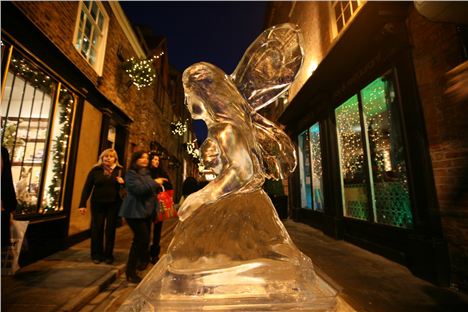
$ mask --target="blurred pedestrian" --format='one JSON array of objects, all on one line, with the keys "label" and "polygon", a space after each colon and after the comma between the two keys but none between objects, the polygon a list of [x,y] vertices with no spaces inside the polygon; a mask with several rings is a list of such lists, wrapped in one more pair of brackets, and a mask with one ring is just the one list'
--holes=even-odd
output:
[{"label": "blurred pedestrian", "polygon": [[136,269],[142,270],[147,267],[148,259],[149,229],[148,225],[151,221],[155,214],[157,205],[155,198],[159,185],[151,177],[149,169],[149,154],[143,151],[133,153],[129,168],[125,176],[127,195],[124,199],[120,210],[119,215],[124,218],[134,234],[132,244],[129,253],[126,270],[126,275],[127,281],[134,283],[138,283],[142,280],[137,274]]},{"label": "blurred pedestrian", "polygon": [[453,101],[458,102],[468,101],[468,60],[460,64],[452,69],[447,73],[447,87],[445,92]]},{"label": "blurred pedestrian", "polygon": [[10,225],[11,215],[16,209],[17,203],[15,191],[13,181],[11,169],[10,159],[8,151],[4,146],[1,146],[1,236],[1,246],[2,250],[8,247],[10,242]]},{"label": "blurred pedestrian", "polygon": [[122,171],[123,167],[119,164],[117,154],[114,149],[106,149],[101,154],[98,161],[89,172],[83,189],[79,206],[80,213],[83,215],[87,212],[86,203],[91,194],[91,257],[93,262],[97,264],[104,261],[108,264],[112,264],[114,260],[113,253],[116,229],[116,221],[118,212],[121,202],[119,195],[120,186],[125,183],[122,177]]},{"label": "blurred pedestrian", "polygon": [[178,205],[180,206],[183,202],[187,196],[199,190],[200,188],[199,182],[193,177],[189,176],[184,181],[182,185],[182,195],[179,201]]},{"label": "blurred pedestrian", "polygon": [[[160,163],[160,159],[159,155],[155,154],[150,154],[150,176],[159,184],[158,193],[164,190],[172,190],[173,188],[168,176],[162,167]],[[150,222],[149,225],[150,229],[153,223],[152,242],[150,249],[150,261],[154,264],[158,261],[159,257],[160,249],[160,241],[163,222],[156,222],[158,223]]]},{"label": "blurred pedestrian", "polygon": [[[459,109],[460,114],[467,111],[468,99],[468,60],[466,60],[448,72],[447,73],[447,87],[445,92],[450,100],[458,105],[457,109]],[[452,199],[453,204],[458,205],[462,204],[467,197],[468,191],[468,157],[465,156],[461,161],[461,167],[453,178],[456,187]],[[464,141],[458,149],[458,152],[466,154],[468,147],[466,137]],[[461,133],[466,132],[466,122],[461,126],[465,129],[461,129]]]}]

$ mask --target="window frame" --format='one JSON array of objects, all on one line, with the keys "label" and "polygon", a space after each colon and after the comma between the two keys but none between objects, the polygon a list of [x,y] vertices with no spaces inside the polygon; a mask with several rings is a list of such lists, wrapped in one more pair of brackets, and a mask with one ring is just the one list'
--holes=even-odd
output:
[{"label": "window frame", "polygon": [[[345,200],[343,178],[341,166],[341,155],[338,136],[338,130],[335,128],[336,134],[335,140],[338,157],[338,161],[337,166],[340,177],[341,198],[340,202],[341,206],[341,211],[343,218],[357,220],[372,224],[407,230],[414,229],[417,216],[415,210],[416,205],[414,201],[414,189],[412,172],[410,168],[410,161],[408,153],[409,146],[405,136],[406,131],[403,119],[401,92],[398,85],[398,72],[396,68],[391,68],[378,75],[358,88],[347,100],[341,101],[334,109],[333,119],[335,127],[338,127],[338,121],[336,117],[336,110],[347,101],[355,96],[357,101],[360,127],[362,132],[360,133],[364,158],[363,163],[363,172],[365,176],[366,186],[365,192],[368,200],[367,207],[368,215],[366,219],[362,219],[346,215],[345,212]],[[378,79],[386,76],[391,78],[389,80],[393,84],[395,93],[396,105],[396,110],[392,112],[397,117],[402,137],[402,146],[404,149],[403,155],[405,163],[408,194],[409,210],[411,219],[407,226],[404,226],[382,222],[378,217],[380,207],[381,203],[376,200],[377,198],[375,189],[374,176],[375,171],[372,167],[371,162],[372,162],[368,132],[368,127],[366,123],[367,116],[364,107],[364,101],[362,97],[362,92]]]},{"label": "window frame", "polygon": [[[72,45],[78,53],[96,72],[98,76],[102,76],[104,64],[105,53],[107,45],[107,40],[109,25],[109,16],[103,5],[100,1],[91,0],[90,3],[93,3],[98,6],[99,11],[102,15],[103,19],[100,41],[99,39],[95,48],[96,52],[95,59],[95,64],[91,63],[88,55],[87,57],[83,56],[81,49],[77,47],[78,36],[81,32],[80,28],[81,20],[81,14],[83,11],[87,18],[89,17],[89,13],[87,9],[86,10],[82,7],[85,5],[83,0],[79,1],[74,33]],[[92,25],[91,34],[95,31],[95,27],[98,27],[95,20],[91,17],[91,21]]]},{"label": "window frame", "polygon": [[[308,126],[305,130],[301,131],[297,136],[298,141],[297,147],[297,151],[300,185],[300,202],[301,200],[300,208],[306,210],[321,213],[325,213],[325,204],[326,200],[325,198],[324,177],[324,172],[323,168],[324,164],[323,139],[323,120],[317,120],[317,121]],[[314,191],[314,186],[315,184],[313,180],[314,173],[313,166],[313,155],[311,141],[311,131],[314,126],[317,126],[319,130],[319,141],[318,143],[320,151],[320,162],[321,164],[320,177],[321,204],[322,205],[319,209],[315,205],[316,195]],[[307,136],[308,140],[303,141],[307,141],[308,147],[309,168],[308,173],[310,176],[310,182],[307,186],[304,182],[305,178],[303,170],[305,165],[305,159],[303,155],[305,149],[302,145],[302,151],[300,147],[303,134]],[[308,189],[310,192],[311,207],[303,205],[303,197],[302,192],[304,190]],[[307,195],[305,200],[307,203]]]},{"label": "window frame", "polygon": [[[367,0],[362,0],[352,1],[348,0],[346,1],[342,1],[336,0],[338,1],[330,1],[329,4],[330,19],[331,27],[332,31],[330,32],[332,41],[339,37],[347,28],[351,23],[362,8],[367,2]],[[340,5],[340,18],[344,17],[344,11],[343,6],[345,3],[348,4],[351,9],[351,14],[347,20],[343,21],[343,25],[339,31],[338,29],[338,18],[336,15],[335,5]],[[357,8],[353,10],[351,3],[353,2],[357,2]]]},{"label": "window frame", "polygon": [[[35,72],[40,72],[54,83],[54,87],[50,94],[51,97],[47,123],[43,128],[46,132],[38,139],[44,144],[43,149],[42,164],[37,163],[36,159],[26,160],[23,156],[20,164],[16,164],[12,161],[12,166],[23,169],[28,165],[31,169],[29,174],[27,188],[29,194],[32,183],[32,173],[34,167],[40,167],[39,175],[36,192],[32,193],[37,199],[34,210],[23,212],[18,209],[14,212],[15,219],[22,220],[31,220],[58,215],[62,215],[66,211],[65,198],[67,190],[66,185],[69,177],[70,167],[71,147],[73,143],[75,116],[76,118],[79,95],[64,82],[62,78],[56,75],[45,65],[15,45],[8,42],[8,59],[2,72],[2,108],[3,109],[4,92],[6,85],[7,77],[11,72],[13,56],[22,58],[33,68]],[[60,96],[70,91],[72,100],[70,107],[64,109],[69,113],[65,113],[69,117],[61,116],[67,119],[63,124],[59,120],[59,114]],[[44,205],[47,191],[50,197],[50,187],[54,185],[60,189],[54,200],[58,206],[52,206]],[[25,138],[26,144],[30,143],[37,146],[38,135]],[[56,136],[59,125],[67,126],[67,132],[63,132],[61,137]],[[27,130],[29,134],[29,129],[39,129],[39,126],[31,126],[32,121],[28,121]],[[53,163],[51,158],[61,157],[61,163]],[[23,93],[29,83],[25,78],[20,78],[24,82]],[[4,118],[7,123],[8,115],[4,116],[2,111],[2,127]],[[61,139],[62,147],[57,146],[58,138]],[[13,160],[15,152],[11,152],[10,159]],[[14,183],[17,184],[20,180],[14,178]],[[41,120],[41,118],[29,118],[30,120],[35,119]],[[57,182],[52,182],[56,178],[60,180]],[[15,186],[15,191],[18,197],[18,191]],[[9,96],[14,93],[12,88]],[[61,166],[61,168],[53,167],[55,165]],[[21,98],[23,102],[24,92]],[[59,176],[53,174],[59,172]],[[10,105],[8,102],[7,110]],[[16,141],[14,147],[16,150]],[[19,109],[21,114],[22,108]],[[32,108],[28,110],[32,112]],[[34,107],[34,102],[31,107]],[[57,169],[61,170],[53,171]]]}]

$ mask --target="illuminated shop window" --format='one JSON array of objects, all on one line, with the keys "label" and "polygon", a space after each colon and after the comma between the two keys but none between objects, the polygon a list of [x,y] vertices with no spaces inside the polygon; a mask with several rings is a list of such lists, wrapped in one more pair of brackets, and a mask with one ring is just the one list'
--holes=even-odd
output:
[{"label": "illuminated shop window", "polygon": [[335,110],[338,140],[340,165],[342,188],[344,216],[351,217],[363,220],[368,220],[369,215],[368,208],[368,198],[366,182],[366,172],[364,160],[364,145],[362,139],[362,130],[360,122],[359,103],[357,94],[349,99]]},{"label": "illuminated shop window", "polygon": [[359,9],[366,1],[332,1],[331,4],[333,14],[335,23],[336,31],[335,35],[338,35],[345,27],[351,20],[353,16],[357,13]]},{"label": "illuminated shop window", "polygon": [[322,156],[320,142],[320,126],[317,121],[309,130],[310,145],[311,163],[312,189],[313,205],[313,209],[317,211],[323,211],[323,187],[322,164]]},{"label": "illuminated shop window", "polygon": [[12,172],[18,204],[16,213],[20,215],[47,214],[63,211],[62,201],[64,180],[70,139],[71,124],[76,100],[76,96],[40,68],[17,53],[13,53],[6,76],[5,85],[1,103],[1,137],[2,145],[8,149],[12,166]]},{"label": "illuminated shop window", "polygon": [[299,135],[299,158],[301,187],[301,207],[318,211],[323,211],[323,185],[322,166],[320,140],[320,127],[318,122]]},{"label": "illuminated shop window", "polygon": [[310,148],[309,139],[309,132],[310,131],[306,130],[299,135],[298,140],[299,154],[298,152],[299,160],[299,164],[301,195],[301,207],[311,209],[312,207],[311,178],[310,161],[310,155],[309,146]]},{"label": "illuminated shop window", "polygon": [[105,45],[107,34],[109,19],[101,3],[96,1],[81,1],[79,5],[79,13],[76,24],[74,40],[74,46],[96,71],[100,75],[102,74],[102,70],[104,55]]},{"label": "illuminated shop window", "polygon": [[338,107],[335,111],[337,129],[344,216],[404,228],[411,228],[413,223],[410,203],[406,170],[405,151],[401,133],[401,126],[398,113],[398,103],[390,74],[377,79],[361,90],[359,94],[352,97]]}]

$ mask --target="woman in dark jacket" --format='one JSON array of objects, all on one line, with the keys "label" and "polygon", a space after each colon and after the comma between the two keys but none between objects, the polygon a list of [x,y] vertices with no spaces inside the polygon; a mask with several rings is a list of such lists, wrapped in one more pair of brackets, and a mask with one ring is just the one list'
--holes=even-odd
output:
[{"label": "woman in dark jacket", "polygon": [[2,250],[8,247],[10,243],[10,228],[11,214],[15,212],[17,206],[17,202],[16,195],[13,182],[9,152],[4,146],[1,146],[1,246]]},{"label": "woman in dark jacket", "polygon": [[[159,186],[158,193],[163,190],[169,190],[174,189],[172,185],[167,174],[160,165],[160,157],[156,154],[150,154],[150,172],[151,176],[156,182]],[[153,264],[157,262],[159,258],[160,248],[160,242],[162,226],[163,222],[158,222],[153,225],[153,235],[152,244],[150,248],[150,259]],[[149,228],[151,228],[151,221],[149,224]]]},{"label": "woman in dark jacket", "polygon": [[149,230],[148,225],[155,213],[157,204],[155,198],[159,186],[151,177],[148,167],[149,161],[148,153],[142,151],[138,151],[133,154],[128,172],[125,177],[126,183],[127,195],[122,204],[119,215],[125,218],[134,235],[127,262],[126,275],[128,281],[134,283],[139,283],[141,279],[136,272],[138,264],[147,264],[148,260],[147,250],[149,242]]},{"label": "woman in dark jacket", "polygon": [[[97,264],[104,260],[108,264],[112,264],[114,260],[113,253],[115,238],[117,213],[121,203],[119,192],[120,187],[124,182],[121,176],[123,166],[118,163],[118,157],[115,149],[106,149],[101,153],[97,164],[93,166],[87,177],[82,193],[79,208],[82,215],[86,213],[86,203],[91,193],[91,257],[93,262]],[[105,230],[105,243],[104,240],[104,228]]]}]

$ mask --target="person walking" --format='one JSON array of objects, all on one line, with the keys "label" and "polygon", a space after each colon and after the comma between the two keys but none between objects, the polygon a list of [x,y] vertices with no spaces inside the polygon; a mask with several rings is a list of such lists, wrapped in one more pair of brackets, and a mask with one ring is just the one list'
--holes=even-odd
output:
[{"label": "person walking", "polygon": [[[160,165],[160,159],[159,155],[155,154],[151,154],[150,157],[151,160],[150,165],[150,174],[151,176],[159,186],[158,193],[164,190],[169,190],[173,189],[168,176],[164,170]],[[153,223],[152,243],[150,249],[150,261],[154,264],[158,261],[159,257],[160,249],[160,241],[163,222],[154,223],[150,220],[149,224],[149,228],[151,228],[151,223]]]},{"label": "person walking", "polygon": [[193,177],[189,176],[184,181],[182,185],[182,195],[178,203],[179,208],[180,207],[187,196],[201,189],[199,182]]},{"label": "person walking", "polygon": [[16,193],[15,192],[12,175],[10,157],[8,150],[3,146],[1,146],[1,247],[3,252],[8,247],[10,243],[10,231],[11,215],[15,212],[17,205]]},{"label": "person walking", "polygon": [[117,214],[121,203],[119,195],[120,185],[125,184],[121,174],[123,167],[119,164],[117,153],[114,149],[106,149],[101,154],[98,161],[89,172],[83,189],[79,206],[80,213],[83,215],[87,212],[86,203],[91,194],[91,257],[93,262],[97,264],[103,261],[108,264],[112,264],[114,260],[113,253],[115,239]]},{"label": "person walking", "polygon": [[149,227],[148,226],[155,214],[157,205],[155,198],[160,185],[151,177],[149,169],[149,154],[143,151],[137,151],[132,156],[128,172],[125,175],[127,194],[122,204],[119,215],[124,218],[131,229],[134,235],[128,258],[126,270],[126,275],[127,281],[134,283],[138,283],[142,280],[137,274],[137,268],[144,269],[148,262]]}]

